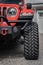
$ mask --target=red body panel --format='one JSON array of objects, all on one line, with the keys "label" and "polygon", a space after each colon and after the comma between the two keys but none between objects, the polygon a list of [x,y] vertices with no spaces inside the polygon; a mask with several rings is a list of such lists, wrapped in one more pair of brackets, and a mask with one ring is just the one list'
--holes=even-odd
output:
[{"label": "red body panel", "polygon": [[[33,13],[32,14],[35,12],[31,9],[27,9],[25,3],[25,1],[23,7],[22,5],[22,10],[20,12],[20,6],[16,4],[2,4],[1,2],[0,7],[3,9],[3,7],[6,7],[7,8],[6,12],[6,16],[7,20],[11,21],[18,20],[18,19],[20,15],[20,13],[27,13],[25,12],[29,13]],[[14,17],[10,17],[7,13],[9,7],[10,8],[11,7],[16,8],[17,13],[16,14]],[[4,23],[0,23],[0,26],[8,26],[8,25],[5,21]],[[11,23],[10,22],[11,26],[15,26],[17,24],[15,23]],[[3,15],[3,10],[1,11],[1,15]]]},{"label": "red body panel", "polygon": [[9,25],[5,22],[0,22],[0,26],[7,26]]}]

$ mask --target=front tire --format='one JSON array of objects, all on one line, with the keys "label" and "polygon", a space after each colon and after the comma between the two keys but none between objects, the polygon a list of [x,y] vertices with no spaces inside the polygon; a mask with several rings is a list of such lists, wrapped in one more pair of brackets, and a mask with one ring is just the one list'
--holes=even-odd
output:
[{"label": "front tire", "polygon": [[38,59],[39,53],[39,35],[38,30],[38,26],[36,22],[31,22],[30,25],[29,23],[25,29],[24,36],[25,36],[24,49],[24,54],[25,58],[30,60],[34,60]]}]

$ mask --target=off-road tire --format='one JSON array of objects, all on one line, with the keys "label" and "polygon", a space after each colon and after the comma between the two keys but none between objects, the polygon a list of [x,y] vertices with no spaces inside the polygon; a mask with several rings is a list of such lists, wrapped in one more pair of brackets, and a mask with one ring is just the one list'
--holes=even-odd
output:
[{"label": "off-road tire", "polygon": [[25,36],[24,47],[24,55],[26,59],[33,60],[37,60],[39,55],[39,35],[38,28],[38,24],[35,22],[31,22],[30,25],[29,23],[25,29],[24,36]]}]

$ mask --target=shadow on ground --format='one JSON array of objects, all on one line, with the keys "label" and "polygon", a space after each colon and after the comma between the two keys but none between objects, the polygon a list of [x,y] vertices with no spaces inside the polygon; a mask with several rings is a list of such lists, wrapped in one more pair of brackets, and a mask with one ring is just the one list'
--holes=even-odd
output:
[{"label": "shadow on ground", "polygon": [[0,48],[0,58],[1,60],[5,58],[10,58],[8,57],[13,58],[17,58],[25,56],[24,55],[24,46],[20,44],[16,45],[18,44],[13,44],[12,46],[8,45],[10,46],[5,46]]},{"label": "shadow on ground", "polygon": [[6,46],[8,47],[4,46],[6,47],[0,49],[0,65],[43,65],[43,34],[41,34],[40,37],[39,50],[39,59],[37,60],[27,60],[25,59],[23,53],[24,55],[24,46],[20,44],[16,45],[14,45],[12,46],[11,44],[11,47]]}]

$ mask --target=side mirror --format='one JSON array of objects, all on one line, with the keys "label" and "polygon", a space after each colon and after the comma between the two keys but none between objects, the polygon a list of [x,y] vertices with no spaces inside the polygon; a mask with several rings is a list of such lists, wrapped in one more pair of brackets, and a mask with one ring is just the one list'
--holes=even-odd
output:
[{"label": "side mirror", "polygon": [[31,9],[32,7],[31,3],[27,3],[26,6],[27,4],[27,9]]}]

